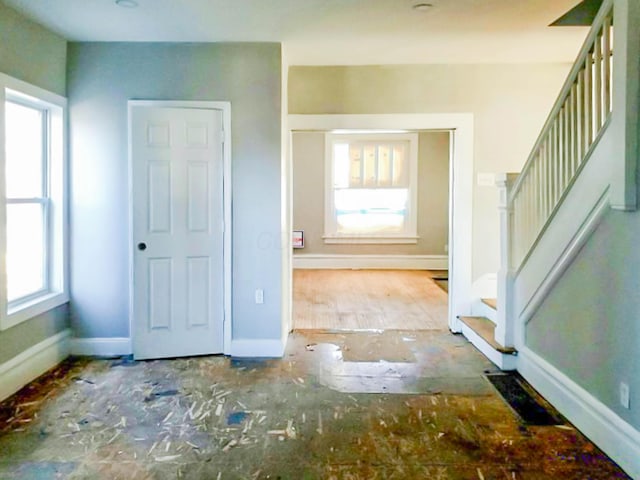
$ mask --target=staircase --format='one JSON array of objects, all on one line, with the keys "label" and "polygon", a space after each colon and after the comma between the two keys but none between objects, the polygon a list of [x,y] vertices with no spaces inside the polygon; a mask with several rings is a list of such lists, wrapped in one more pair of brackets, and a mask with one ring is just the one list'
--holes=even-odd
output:
[{"label": "staircase", "polygon": [[[496,303],[478,300],[463,311],[474,315],[460,318],[464,335],[501,369],[515,369],[562,414],[635,478],[640,479],[640,421],[627,410],[636,408],[628,400],[626,379],[637,381],[634,360],[637,356],[635,323],[638,268],[637,237],[638,213],[623,214],[637,209],[637,179],[640,145],[640,0],[604,0],[575,64],[526,163],[518,175],[503,174],[497,181],[500,192],[500,269],[497,274]],[[615,297],[600,304],[610,291]],[[612,360],[612,350],[622,348]]]},{"label": "staircase", "polygon": [[[554,106],[520,174],[503,174],[496,177],[500,198],[499,204],[501,237],[500,254],[501,265],[497,277],[497,299],[476,299],[472,305],[472,316],[459,316],[464,335],[497,366],[504,370],[517,369],[519,352],[526,352],[525,331],[528,322],[609,209],[631,210],[636,208],[636,187],[635,172],[638,147],[638,87],[640,79],[634,59],[640,55],[640,49],[634,40],[638,28],[633,22],[640,8],[629,0],[604,0],[599,12]],[[616,15],[614,56],[614,15]]]}]

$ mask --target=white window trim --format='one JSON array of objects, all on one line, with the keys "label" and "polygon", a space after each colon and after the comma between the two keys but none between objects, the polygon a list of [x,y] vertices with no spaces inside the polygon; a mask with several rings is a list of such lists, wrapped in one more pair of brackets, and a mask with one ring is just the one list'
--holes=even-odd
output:
[{"label": "white window trim", "polygon": [[[366,133],[359,131],[355,133],[344,132],[330,132],[325,134],[325,218],[323,239],[325,244],[416,244],[419,238],[417,234],[417,219],[418,137],[418,133],[394,133],[370,131]],[[404,232],[397,234],[355,235],[337,233],[337,226],[333,190],[333,142],[339,138],[348,138],[353,141],[360,141],[371,140],[375,142],[394,141],[400,140],[409,141],[409,211],[406,217],[406,227]]]},{"label": "white window trim", "polygon": [[66,133],[67,117],[67,100],[63,97],[4,74],[0,73],[0,178],[5,179],[5,101],[9,98],[24,98],[31,104],[40,106],[49,110],[50,133],[49,138],[50,144],[49,161],[50,188],[49,196],[52,200],[49,229],[50,241],[49,250],[50,254],[49,289],[41,295],[10,306],[7,300],[5,255],[6,249],[6,188],[4,180],[0,182],[0,286],[0,330],[5,330],[46,312],[69,301],[68,274],[68,256],[67,235],[68,229],[67,160]]}]

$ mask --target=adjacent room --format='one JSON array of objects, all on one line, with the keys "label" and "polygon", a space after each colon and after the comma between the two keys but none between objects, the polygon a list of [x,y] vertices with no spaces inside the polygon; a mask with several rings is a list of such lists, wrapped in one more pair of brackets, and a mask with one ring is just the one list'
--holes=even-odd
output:
[{"label": "adjacent room", "polygon": [[446,131],[342,131],[295,131],[292,135],[293,191],[293,228],[302,240],[294,246],[293,265],[293,327],[297,330],[446,330],[448,322],[447,276],[448,270],[450,132]]}]

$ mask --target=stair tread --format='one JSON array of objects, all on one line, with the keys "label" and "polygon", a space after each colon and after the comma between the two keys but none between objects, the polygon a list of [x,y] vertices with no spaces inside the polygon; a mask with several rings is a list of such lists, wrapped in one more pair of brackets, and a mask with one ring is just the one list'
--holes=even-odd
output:
[{"label": "stair tread", "polygon": [[497,310],[497,299],[495,298],[482,298],[482,302],[491,308],[495,310]]},{"label": "stair tread", "polygon": [[461,316],[460,320],[470,328],[483,339],[493,348],[500,353],[513,354],[517,352],[513,347],[505,347],[499,344],[495,339],[495,325],[492,321],[485,317]]}]

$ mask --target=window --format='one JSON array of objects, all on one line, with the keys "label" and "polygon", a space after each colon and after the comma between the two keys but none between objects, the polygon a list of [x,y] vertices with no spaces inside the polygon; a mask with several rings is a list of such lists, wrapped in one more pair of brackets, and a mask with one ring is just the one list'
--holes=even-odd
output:
[{"label": "window", "polygon": [[325,243],[416,243],[417,157],[417,134],[326,134],[326,169],[327,185],[325,199]]},{"label": "window", "polygon": [[3,131],[0,168],[5,184],[1,186],[3,209],[0,244],[4,260],[1,271],[3,289],[0,295],[0,329],[8,328],[68,301],[64,272],[65,252],[65,234],[64,229],[66,205],[64,193],[64,99],[1,74],[2,112],[0,123]]}]

